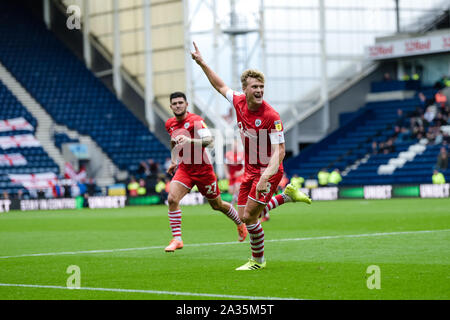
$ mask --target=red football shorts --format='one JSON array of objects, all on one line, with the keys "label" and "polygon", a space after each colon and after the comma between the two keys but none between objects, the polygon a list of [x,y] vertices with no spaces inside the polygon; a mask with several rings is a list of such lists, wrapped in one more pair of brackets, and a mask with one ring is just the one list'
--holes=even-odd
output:
[{"label": "red football shorts", "polygon": [[218,187],[217,178],[212,168],[209,170],[202,171],[201,173],[197,172],[193,172],[189,173],[184,169],[179,167],[176,172],[173,178],[172,177],[172,182],[177,181],[175,182],[180,183],[189,189],[192,189],[194,185],[197,185],[199,191],[206,199],[212,200],[220,196],[220,191]]},{"label": "red football shorts", "polygon": [[283,176],[283,172],[279,171],[268,180],[269,184],[269,188],[268,192],[264,193],[260,193],[258,198],[256,198],[256,187],[259,181],[261,174],[248,174],[246,173],[240,187],[238,201],[237,206],[245,206],[249,198],[259,203],[263,204],[267,204],[271,199],[273,195],[276,191],[279,184]]},{"label": "red football shorts", "polygon": [[244,176],[244,175],[237,176],[235,175],[230,175],[229,184],[229,186],[233,186],[233,185],[242,183]]}]

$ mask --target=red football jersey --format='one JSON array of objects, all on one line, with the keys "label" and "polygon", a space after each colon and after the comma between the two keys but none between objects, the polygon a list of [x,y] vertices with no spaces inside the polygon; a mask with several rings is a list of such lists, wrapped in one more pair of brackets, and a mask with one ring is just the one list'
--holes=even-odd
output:
[{"label": "red football jersey", "polygon": [[[198,139],[202,137],[205,131],[209,131],[203,119],[199,116],[195,114],[187,112],[186,119],[179,121],[174,117],[168,119],[165,126],[167,131],[171,137],[172,140],[178,136],[183,135],[193,138]],[[208,171],[213,168],[210,160],[206,152],[205,147],[195,146],[192,144],[188,146],[182,147],[175,145],[174,148],[181,160],[179,167],[189,170],[200,171]]]},{"label": "red football jersey", "polygon": [[[280,116],[265,100],[257,111],[249,111],[246,99],[245,94],[240,94],[236,92],[232,92],[232,102],[236,111],[237,121],[245,151],[245,164],[246,172],[251,173],[256,173],[261,174],[268,165],[272,153],[271,148],[271,144],[279,144],[284,143],[284,139],[283,128]],[[231,90],[227,94],[227,98],[231,103]],[[281,163],[278,170],[283,172],[283,166]]]},{"label": "red football jersey", "polygon": [[225,163],[227,166],[231,177],[235,176],[237,172],[241,170],[243,168],[244,164],[244,153],[242,152],[234,152],[231,150],[226,153],[225,158]]}]

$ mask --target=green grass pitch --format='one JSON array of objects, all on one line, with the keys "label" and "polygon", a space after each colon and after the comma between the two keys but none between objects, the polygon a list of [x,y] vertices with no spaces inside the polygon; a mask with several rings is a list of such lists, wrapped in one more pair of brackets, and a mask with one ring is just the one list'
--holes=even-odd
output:
[{"label": "green grass pitch", "polygon": [[[318,299],[450,299],[450,199],[394,199],[369,201],[349,200],[315,202],[311,205],[289,203],[272,211],[270,221],[264,223],[267,269],[255,271],[235,271],[234,269],[246,262],[250,254],[249,242],[238,243],[235,224],[223,215],[213,211],[208,205],[183,207],[182,231],[185,247],[173,253],[165,253],[164,248],[171,238],[166,206],[129,207],[121,209],[106,209],[0,213],[0,299],[156,299],[160,300],[215,299],[269,299],[273,298]],[[71,264],[80,267],[80,290],[66,288],[67,279],[72,275],[65,272]],[[366,271],[371,265],[379,266],[380,289],[368,289],[374,275]]]}]

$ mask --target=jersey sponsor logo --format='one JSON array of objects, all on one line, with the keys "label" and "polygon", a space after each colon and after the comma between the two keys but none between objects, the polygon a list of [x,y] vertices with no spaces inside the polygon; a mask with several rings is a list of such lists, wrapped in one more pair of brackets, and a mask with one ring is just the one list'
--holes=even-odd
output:
[{"label": "jersey sponsor logo", "polygon": [[255,122],[255,126],[258,127],[261,125],[262,121],[260,119],[256,119]]},{"label": "jersey sponsor logo", "polygon": [[278,120],[274,122],[275,128],[277,131],[281,131],[282,129],[282,127],[281,120]]}]

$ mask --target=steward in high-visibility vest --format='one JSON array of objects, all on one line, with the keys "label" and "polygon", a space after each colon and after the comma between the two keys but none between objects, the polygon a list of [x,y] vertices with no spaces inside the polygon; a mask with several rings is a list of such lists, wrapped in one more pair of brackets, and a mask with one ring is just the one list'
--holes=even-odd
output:
[{"label": "steward in high-visibility vest", "polygon": [[331,172],[328,179],[328,183],[331,184],[335,185],[339,184],[340,181],[342,181],[342,178],[340,174],[338,169],[335,169],[335,170]]},{"label": "steward in high-visibility vest", "polygon": [[446,183],[444,175],[436,170],[435,170],[432,177],[432,183],[435,184],[444,184]]},{"label": "steward in high-visibility vest", "polygon": [[328,179],[329,175],[328,171],[325,170],[327,169],[322,169],[318,174],[318,181],[320,186],[326,186],[328,183]]}]

